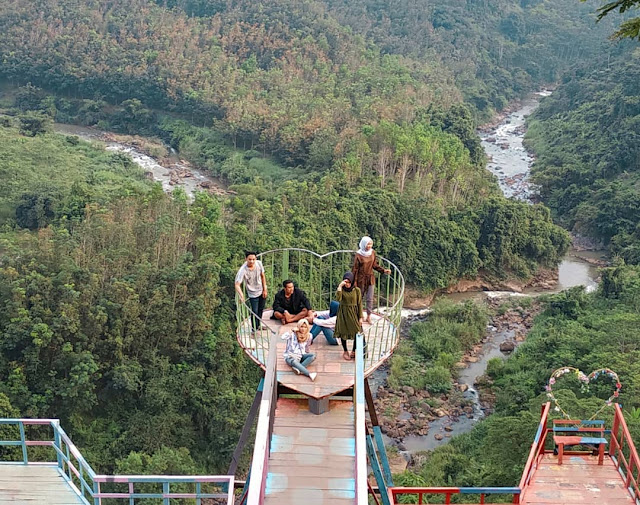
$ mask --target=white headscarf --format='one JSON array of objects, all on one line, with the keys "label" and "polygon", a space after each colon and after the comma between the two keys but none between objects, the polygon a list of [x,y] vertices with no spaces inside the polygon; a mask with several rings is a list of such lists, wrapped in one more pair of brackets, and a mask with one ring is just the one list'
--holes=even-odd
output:
[{"label": "white headscarf", "polygon": [[373,249],[371,249],[367,250],[366,248],[368,243],[373,241],[370,237],[366,236],[363,236],[359,243],[359,247],[358,254],[359,254],[366,257],[371,256]]}]

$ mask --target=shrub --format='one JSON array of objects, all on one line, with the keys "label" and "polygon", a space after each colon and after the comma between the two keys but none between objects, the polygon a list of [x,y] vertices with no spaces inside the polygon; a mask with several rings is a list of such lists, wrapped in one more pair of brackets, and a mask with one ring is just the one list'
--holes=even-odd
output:
[{"label": "shrub", "polygon": [[431,393],[445,393],[451,390],[452,384],[451,376],[449,370],[439,365],[435,365],[427,369],[424,374],[425,389]]}]

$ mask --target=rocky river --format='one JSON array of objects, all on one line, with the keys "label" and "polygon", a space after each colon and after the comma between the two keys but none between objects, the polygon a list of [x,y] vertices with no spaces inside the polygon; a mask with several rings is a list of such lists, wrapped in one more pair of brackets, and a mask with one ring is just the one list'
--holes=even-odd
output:
[{"label": "rocky river", "polygon": [[[484,376],[488,361],[496,357],[506,357],[525,337],[532,323],[536,310],[535,305],[524,313],[514,308],[492,318],[483,341],[459,363],[460,371],[452,393],[434,398],[426,392],[406,386],[396,391],[386,385],[387,370],[380,368],[372,379],[372,389],[376,390],[377,411],[385,423],[383,429],[386,444],[397,447],[406,460],[410,460],[415,453],[433,449],[447,442],[451,436],[469,431],[477,421],[483,418],[490,409],[490,403],[478,393],[478,380]],[[495,175],[505,196],[533,202],[537,191],[528,179],[533,159],[523,146],[526,117],[534,111],[541,98],[550,94],[546,89],[532,95],[501,116],[497,122],[478,131],[489,160],[487,169]],[[571,249],[559,265],[557,277],[520,292],[506,291],[469,291],[444,295],[457,303],[469,299],[483,299],[495,309],[505,298],[517,296],[534,296],[544,293],[552,293],[580,285],[591,291],[597,286],[597,265],[602,264],[602,252]],[[402,332],[406,337],[412,324],[425,319],[424,310],[406,310]]]},{"label": "rocky river", "polygon": [[[82,126],[56,123],[55,128],[56,132],[67,135],[76,136],[84,140],[103,143],[107,151],[121,152],[129,155],[136,164],[141,167],[150,178],[160,183],[166,192],[170,192],[177,188],[182,188],[192,201],[196,191],[206,191],[216,194],[225,194],[229,192],[221,181],[206,171],[193,166],[187,161],[180,159],[172,148],[163,144],[159,141],[137,136],[126,136]],[[152,156],[150,150],[156,151],[161,154]]]}]

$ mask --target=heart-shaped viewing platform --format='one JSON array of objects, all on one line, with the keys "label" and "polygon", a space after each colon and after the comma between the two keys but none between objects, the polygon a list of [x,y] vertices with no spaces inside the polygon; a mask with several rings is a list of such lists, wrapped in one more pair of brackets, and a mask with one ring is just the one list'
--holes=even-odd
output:
[{"label": "heart-shaped viewing platform", "polygon": [[[285,342],[278,338],[295,327],[296,323],[284,325],[279,321],[271,318],[272,310],[264,310],[261,327],[258,331],[252,331],[251,312],[247,304],[241,304],[237,298],[237,340],[248,356],[261,367],[265,368],[271,340],[276,336],[278,343],[277,380],[281,385],[314,399],[324,399],[353,387],[355,378],[355,362],[344,360],[342,345],[329,345],[322,332],[315,338],[310,351],[316,354],[316,359],[308,368],[310,372],[318,372],[315,382],[303,375],[296,375],[284,359]],[[355,251],[336,251],[323,255],[300,249],[284,249],[264,253],[258,256],[265,268],[269,294],[268,304],[279,289],[283,279],[293,279],[297,287],[305,291],[315,311],[327,310],[331,300],[335,298],[335,290],[345,272],[350,271]],[[390,357],[398,343],[400,318],[404,292],[404,278],[395,265],[384,258],[377,256],[379,264],[392,271],[390,275],[376,273],[376,283],[374,297],[374,310],[371,317],[371,324],[364,323],[363,332],[365,343],[364,376],[368,377]],[[352,342],[348,342],[348,349],[352,349]]]},{"label": "heart-shaped viewing platform", "polygon": [[[308,368],[310,372],[317,372],[317,379],[312,382],[307,376],[295,374],[290,366],[284,361],[285,341],[278,341],[278,352],[277,375],[278,382],[288,388],[313,398],[322,399],[353,387],[355,374],[355,364],[353,360],[347,361],[342,358],[343,350],[341,345],[329,345],[321,332],[315,339],[309,351],[316,353],[316,359]],[[391,354],[395,346],[397,333],[393,324],[388,319],[373,313],[371,325],[363,324],[363,331],[367,345],[366,349],[368,356],[365,360],[365,378],[374,372]],[[238,333],[238,341],[251,358],[264,368],[268,351],[268,338],[258,340],[251,332],[250,320],[248,318]],[[264,312],[263,320],[267,325],[269,330],[259,330],[269,335],[273,333],[279,336],[296,327],[295,323],[283,325],[277,320],[269,319],[272,312],[271,310]],[[351,349],[352,342],[348,342],[348,348]],[[264,347],[259,343],[264,341]]]}]

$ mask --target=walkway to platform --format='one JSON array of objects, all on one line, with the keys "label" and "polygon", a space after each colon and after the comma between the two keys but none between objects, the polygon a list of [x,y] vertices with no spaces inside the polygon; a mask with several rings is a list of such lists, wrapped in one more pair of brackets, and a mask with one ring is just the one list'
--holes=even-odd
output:
[{"label": "walkway to platform", "polygon": [[17,464],[0,464],[0,505],[6,505],[77,505],[83,503],[59,472],[57,466],[41,466]]},{"label": "walkway to platform", "polygon": [[521,504],[532,505],[565,504],[570,505],[576,504],[585,505],[631,505],[635,503],[625,486],[624,481],[609,456],[605,457],[604,464],[599,466],[597,456],[581,455],[565,456],[562,466],[557,464],[557,456],[547,453],[543,457],[524,494],[521,498]]},{"label": "walkway to platform", "polygon": [[265,493],[265,505],[306,505],[353,504],[355,500],[355,439],[353,402],[333,399],[329,404],[329,411],[319,415],[311,414],[306,400],[279,398],[277,405],[272,437]]}]

